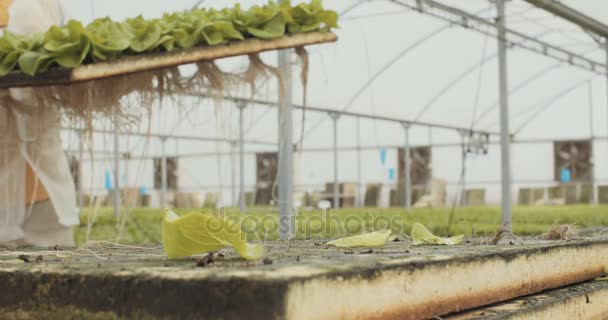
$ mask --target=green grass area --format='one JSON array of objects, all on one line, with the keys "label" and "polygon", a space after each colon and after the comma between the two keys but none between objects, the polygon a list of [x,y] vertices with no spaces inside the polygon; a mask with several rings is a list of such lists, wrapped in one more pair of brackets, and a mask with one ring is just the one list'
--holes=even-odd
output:
[{"label": "green grass area", "polygon": [[[461,234],[482,236],[492,234],[500,225],[500,209],[495,207],[456,208],[451,231],[447,228],[450,212],[450,208],[416,209],[408,213],[398,208],[383,209],[371,208],[346,209],[328,212],[318,210],[300,213],[295,223],[298,238],[334,238],[389,227],[397,234],[408,234],[412,224],[418,222],[425,224],[430,230],[439,235]],[[81,216],[81,224],[76,231],[76,240],[78,244],[85,242],[89,231],[89,240],[104,240],[130,244],[158,243],[161,239],[161,229],[162,211],[157,209],[138,208],[131,211],[122,229],[109,208],[99,209],[91,228],[87,228],[87,220],[94,210],[90,208],[85,210]],[[514,207],[513,224],[515,233],[519,235],[538,235],[545,232],[553,225],[566,224],[574,224],[580,228],[601,227],[608,226],[608,206],[584,206],[523,207]],[[244,230],[251,239],[276,239],[278,232],[278,213],[270,208],[250,208],[246,215],[240,216],[237,209],[230,208],[223,211],[206,209],[202,212],[222,214],[232,219],[240,219]],[[177,209],[177,213],[182,214],[191,210]]]}]

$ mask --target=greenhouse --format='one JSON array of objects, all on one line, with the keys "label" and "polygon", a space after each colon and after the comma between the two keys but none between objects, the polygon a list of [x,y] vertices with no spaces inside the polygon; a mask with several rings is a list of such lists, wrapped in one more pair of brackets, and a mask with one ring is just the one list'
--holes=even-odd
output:
[{"label": "greenhouse", "polygon": [[608,4],[549,0],[422,0],[242,1],[192,0],[156,1],[0,0],[0,85],[4,137],[0,170],[4,181],[0,194],[0,281],[15,294],[0,297],[0,318],[15,319],[532,319],[599,319],[606,316],[608,258],[608,165],[608,41]]}]

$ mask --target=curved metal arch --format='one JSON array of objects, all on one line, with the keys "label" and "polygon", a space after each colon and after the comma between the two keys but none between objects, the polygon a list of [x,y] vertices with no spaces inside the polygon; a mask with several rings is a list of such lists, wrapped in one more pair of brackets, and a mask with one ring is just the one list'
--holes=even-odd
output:
[{"label": "curved metal arch", "polygon": [[513,136],[517,135],[522,130],[526,127],[535,119],[550,108],[557,102],[577,89],[591,81],[600,75],[593,75],[582,80],[578,82],[574,85],[563,90],[559,93],[549,99],[549,103],[539,108],[527,119],[513,132]]},{"label": "curved metal arch", "polygon": [[360,96],[381,76],[395,64],[401,60],[405,55],[424,44],[436,36],[449,29],[453,24],[448,24],[432,31],[432,32],[419,39],[418,40],[401,51],[386,63],[367,80],[355,93],[348,101],[344,107],[343,107],[342,111],[349,109]]},{"label": "curved metal arch", "polygon": [[[347,104],[343,107],[341,111],[345,111],[349,109],[360,96],[382,75],[391,67],[398,62],[408,53],[436,36],[449,29],[454,25],[450,22],[435,30],[421,38],[417,41],[400,52],[395,57],[391,59],[367,80],[359,90],[349,99]],[[373,0],[361,0],[344,10],[343,12],[347,12],[355,8],[365,2],[370,2]],[[303,134],[306,135],[317,128],[323,120],[322,118]],[[490,10],[492,6],[485,8],[474,13],[476,14],[480,14]],[[387,0],[391,3],[393,1]]]},{"label": "curved metal arch", "polygon": [[[515,93],[523,89],[534,82],[539,79],[543,76],[559,68],[564,67],[562,63],[556,63],[542,69],[531,76],[525,79],[509,90],[508,95],[510,96]],[[482,120],[491,113],[491,111],[499,106],[499,101],[497,100],[487,107],[483,109],[481,113],[474,121],[472,126],[473,128]]]},{"label": "curved metal arch", "polygon": [[[451,27],[453,24],[448,24],[434,30],[430,33],[419,39],[414,43],[405,48],[387,62],[364,83],[348,101],[348,103],[340,111],[347,111],[361,95],[382,75],[391,67],[402,59],[405,55]],[[317,122],[304,133],[304,137],[317,128],[325,118],[325,117]]]},{"label": "curved metal arch", "polygon": [[429,110],[434,106],[436,102],[440,99],[446,94],[455,86],[461,82],[461,81],[498,56],[498,53],[493,54],[485,57],[481,62],[479,61],[454,78],[454,79],[445,86],[434,96],[425,105],[423,109],[418,113],[414,119],[417,121]]},{"label": "curved metal arch", "polygon": [[[485,57],[482,61],[477,63],[464,71],[455,78],[444,87],[434,96],[431,99],[417,115],[414,119],[417,121],[429,110],[432,108],[437,101],[451,90],[455,86],[462,80],[472,73],[476,71],[477,69],[482,67],[491,60],[497,57],[497,53],[493,54],[493,55]],[[549,32],[545,31],[533,36],[539,38],[547,35],[553,33],[553,31]],[[548,70],[542,70],[540,74],[536,75],[536,74],[531,77],[535,81],[535,77],[539,77],[543,75],[545,71],[549,71],[553,69],[552,67]],[[490,113],[485,108],[483,113],[478,119],[484,118],[487,113]],[[499,105],[498,100],[489,108],[493,108]],[[552,66],[558,67],[563,63],[558,63]],[[594,48],[590,51],[600,50],[598,48]],[[474,120],[473,126],[479,120]],[[590,53],[591,52],[586,52],[582,54]],[[509,95],[512,93],[510,90]],[[522,89],[518,88],[517,90]]]},{"label": "curved metal arch", "polygon": [[366,2],[370,2],[372,0],[361,0],[359,1],[358,1],[346,8],[339,12],[339,16],[343,17],[346,14],[354,9],[358,7],[362,4]]},{"label": "curved metal arch", "polygon": [[[561,62],[557,62],[557,63],[550,65],[547,67],[540,70],[529,77],[520,82],[509,90],[508,94],[510,96],[526,87],[542,77],[559,68],[568,66]],[[474,120],[473,127],[476,125],[487,116],[489,115],[492,110],[499,106],[499,101],[497,100],[492,104],[487,106],[479,116]],[[588,54],[601,49],[598,48],[593,48],[582,53],[583,54]]]}]

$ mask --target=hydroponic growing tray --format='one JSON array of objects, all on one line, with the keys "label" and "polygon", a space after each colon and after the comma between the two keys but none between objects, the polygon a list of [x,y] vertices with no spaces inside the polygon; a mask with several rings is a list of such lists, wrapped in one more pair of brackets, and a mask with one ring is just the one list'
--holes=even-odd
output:
[{"label": "hydroponic growing tray", "polygon": [[41,73],[35,76],[30,76],[21,72],[14,72],[0,78],[0,88],[30,87],[56,85],[68,85],[74,83],[108,78],[135,73],[159,70],[202,61],[207,61],[268,51],[292,48],[337,41],[337,36],[331,32],[311,32],[288,35],[272,40],[250,39],[231,42],[225,45],[203,46],[178,51],[131,56],[112,61],[83,65],[73,69],[57,69]]}]

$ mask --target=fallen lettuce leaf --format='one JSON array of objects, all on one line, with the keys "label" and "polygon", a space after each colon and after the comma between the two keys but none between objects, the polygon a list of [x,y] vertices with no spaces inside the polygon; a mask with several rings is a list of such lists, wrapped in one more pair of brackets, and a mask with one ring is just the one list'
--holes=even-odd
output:
[{"label": "fallen lettuce leaf", "polygon": [[377,231],[369,233],[353,236],[342,238],[325,243],[327,245],[344,248],[367,247],[380,247],[384,246],[391,234],[391,230],[385,230],[381,231]]},{"label": "fallen lettuce leaf", "polygon": [[457,245],[463,242],[464,235],[461,235],[448,238],[442,238],[434,235],[423,225],[419,223],[414,223],[411,233],[411,237],[414,245],[428,244],[433,245]]},{"label": "fallen lettuce leaf", "polygon": [[242,258],[249,260],[261,259],[263,252],[263,247],[258,244],[248,244],[245,239],[245,236],[239,225],[225,219],[211,215],[195,212],[189,213],[180,217],[171,210],[166,210],[163,217],[162,230],[162,236],[163,246],[168,258],[173,259],[187,257],[195,254],[208,253],[224,247],[233,247]]}]

